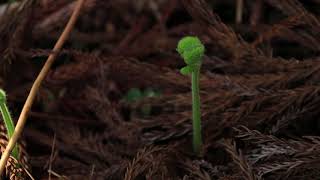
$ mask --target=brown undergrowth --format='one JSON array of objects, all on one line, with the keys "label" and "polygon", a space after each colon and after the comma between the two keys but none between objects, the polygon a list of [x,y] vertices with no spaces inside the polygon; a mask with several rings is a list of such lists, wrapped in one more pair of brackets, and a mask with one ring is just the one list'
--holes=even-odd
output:
[{"label": "brown undergrowth", "polygon": [[[50,47],[56,40],[74,5],[74,1],[35,0],[24,4],[22,8],[14,9],[0,16],[1,41],[0,46],[0,84],[8,93],[8,101],[14,117],[18,116],[27,94],[46,56],[52,53],[58,53],[58,58],[41,88],[28,120],[23,136],[27,146],[28,162],[32,175],[37,179],[55,178],[78,179],[170,179],[174,180],[213,179],[229,180],[248,179],[317,179],[319,175],[319,152],[320,76],[319,37],[320,23],[318,10],[320,5],[316,0],[308,2],[293,0],[259,0],[244,4],[243,23],[234,25],[235,1],[174,0],[124,1],[107,1],[87,0],[79,20],[64,49],[59,52],[52,52]],[[207,50],[200,79],[202,119],[204,144],[201,158],[193,156],[191,145],[191,98],[189,78],[181,75],[178,70],[184,64],[175,51],[177,40],[188,34],[197,35],[205,42]],[[132,88],[160,90],[160,96],[146,97],[131,102],[126,99],[127,92]]]}]

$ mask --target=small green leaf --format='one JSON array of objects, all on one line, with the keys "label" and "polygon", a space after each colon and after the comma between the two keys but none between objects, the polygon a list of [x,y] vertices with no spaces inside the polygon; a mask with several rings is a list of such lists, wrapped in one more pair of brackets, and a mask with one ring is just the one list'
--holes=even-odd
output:
[{"label": "small green leaf", "polygon": [[127,93],[126,97],[124,98],[129,102],[133,102],[141,99],[142,97],[143,99],[143,94],[140,89],[136,88],[131,88]]},{"label": "small green leaf", "polygon": [[[8,108],[6,104],[6,93],[1,88],[0,91],[0,110],[2,117],[5,126],[7,131],[7,135],[9,139],[11,138],[14,132],[15,126],[14,124]],[[12,151],[12,155],[17,159],[19,158],[19,151],[17,146],[16,145]]]},{"label": "small green leaf", "polygon": [[0,103],[5,103],[6,101],[6,94],[1,88],[0,90]]},{"label": "small green leaf", "polygon": [[193,70],[192,66],[186,66],[180,69],[181,74],[186,75],[191,74]]}]

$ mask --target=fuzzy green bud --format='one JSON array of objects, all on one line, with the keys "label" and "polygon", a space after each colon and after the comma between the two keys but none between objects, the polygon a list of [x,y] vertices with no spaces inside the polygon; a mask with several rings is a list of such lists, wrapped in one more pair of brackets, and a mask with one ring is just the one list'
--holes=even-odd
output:
[{"label": "fuzzy green bud", "polygon": [[204,55],[205,49],[204,45],[201,42],[198,37],[187,36],[189,37],[185,37],[180,40],[177,47],[177,50],[184,60],[186,64],[187,64],[189,65],[198,63],[197,64],[201,63],[203,55]]}]

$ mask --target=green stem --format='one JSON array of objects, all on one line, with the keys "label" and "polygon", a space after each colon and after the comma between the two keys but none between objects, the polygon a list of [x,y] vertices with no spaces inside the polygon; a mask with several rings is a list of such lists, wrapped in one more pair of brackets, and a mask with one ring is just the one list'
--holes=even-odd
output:
[{"label": "green stem", "polygon": [[200,97],[199,92],[200,94],[199,86],[200,66],[193,69],[195,70],[192,73],[192,99],[193,103],[192,103],[193,123],[193,148],[195,153],[198,154],[200,153],[200,149],[202,145],[201,125],[201,121],[200,104]]},{"label": "green stem", "polygon": [[[1,103],[0,104],[0,109],[5,125],[7,130],[8,138],[9,139],[11,138],[14,132],[15,127],[10,114],[5,102]],[[17,161],[19,156],[18,149],[15,145],[15,147],[12,152],[13,157],[17,159]]]}]

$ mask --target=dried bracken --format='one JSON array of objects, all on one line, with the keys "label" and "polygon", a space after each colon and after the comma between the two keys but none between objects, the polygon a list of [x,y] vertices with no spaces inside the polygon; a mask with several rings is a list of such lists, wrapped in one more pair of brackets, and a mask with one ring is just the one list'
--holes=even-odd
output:
[{"label": "dried bracken", "polygon": [[248,163],[247,161],[243,155],[241,151],[242,150],[237,150],[235,143],[233,142],[229,139],[222,141],[222,144],[227,152],[231,155],[233,162],[238,165],[243,174],[246,179],[251,180],[255,180],[257,179],[255,174],[253,173],[252,168]]},{"label": "dried bracken", "polygon": [[295,178],[294,176],[299,176],[303,174],[304,178],[310,179],[314,178],[318,174],[317,170],[314,172],[309,174],[304,174],[305,172],[311,169],[315,170],[318,165],[320,161],[319,156],[319,137],[305,137],[302,139],[280,139],[272,135],[267,135],[263,134],[258,131],[254,130],[250,130],[245,127],[240,127],[234,130],[238,132],[237,138],[242,141],[246,143],[249,148],[246,149],[246,156],[250,163],[254,168],[257,172],[260,177],[264,177],[291,178]]},{"label": "dried bracken", "polygon": [[[19,143],[20,156],[19,154],[20,159],[19,161],[14,158],[11,155],[7,163],[5,173],[5,177],[11,180],[18,180],[27,179],[29,178],[30,164],[29,166],[28,156],[26,152],[26,148],[24,144],[25,143]],[[0,126],[0,146],[1,152],[3,152],[8,143],[8,139],[5,126],[1,123]]]},{"label": "dried bracken", "polygon": [[165,158],[166,158],[164,154],[160,153],[165,149],[159,148],[155,148],[151,147],[149,148],[145,148],[138,152],[134,159],[132,161],[128,166],[124,177],[125,180],[130,180],[135,179],[144,174],[146,179],[154,178],[157,179],[165,179],[165,177],[167,177],[168,170],[165,165],[164,163],[166,162]]},{"label": "dried bracken", "polygon": [[[64,48],[57,52],[51,50],[52,45],[59,37],[76,1],[52,0],[22,1],[5,13],[0,15],[0,87],[7,90],[9,107],[16,118],[33,82],[47,56],[57,54],[57,60],[46,77],[33,106],[23,135],[28,148],[21,144],[25,158],[21,159],[22,168],[13,170],[14,166],[7,166],[6,178],[16,177],[17,172],[24,173],[31,171],[35,179],[61,178],[78,179],[156,179],[175,180],[212,179],[227,180],[258,179],[315,179],[319,178],[320,148],[319,128],[320,102],[320,58],[319,54],[320,38],[319,1],[277,0],[257,0],[253,2],[245,1],[238,11],[242,12],[242,21],[235,21],[237,1],[173,0],[121,0],[107,1],[87,0],[80,17]],[[189,79],[178,72],[184,65],[175,49],[179,39],[187,35],[200,37],[206,48],[206,55],[203,59],[200,82],[201,112],[203,139],[202,157],[195,157],[192,152],[192,134],[190,90],[191,86]],[[8,141],[4,130],[0,125],[0,144],[2,152]],[[127,97],[131,89],[138,89],[142,93],[133,101],[128,101]],[[155,91],[148,94],[143,93],[151,89]],[[11,158],[9,162],[15,164],[15,160]]]}]

